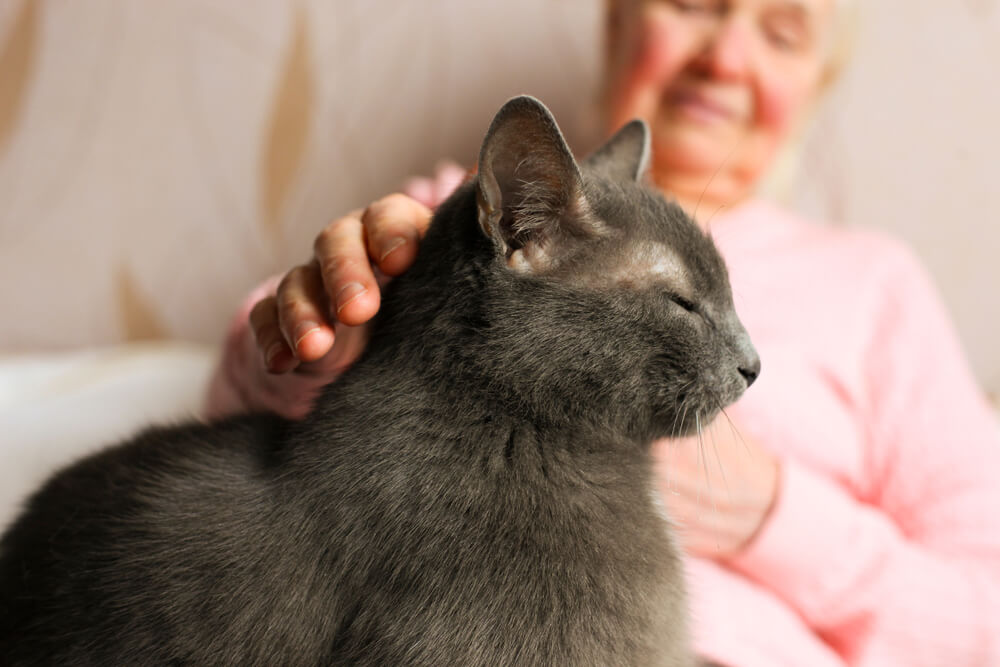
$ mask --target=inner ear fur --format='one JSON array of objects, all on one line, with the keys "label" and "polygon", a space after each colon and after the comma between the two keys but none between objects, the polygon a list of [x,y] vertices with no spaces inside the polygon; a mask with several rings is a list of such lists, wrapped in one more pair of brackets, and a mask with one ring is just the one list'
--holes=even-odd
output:
[{"label": "inner ear fur", "polygon": [[513,269],[525,271],[542,270],[556,262],[568,239],[591,236],[600,232],[600,226],[593,218],[584,196],[580,170],[552,115],[542,103],[528,95],[509,100],[495,116],[483,142],[479,162],[477,200],[480,224]]}]

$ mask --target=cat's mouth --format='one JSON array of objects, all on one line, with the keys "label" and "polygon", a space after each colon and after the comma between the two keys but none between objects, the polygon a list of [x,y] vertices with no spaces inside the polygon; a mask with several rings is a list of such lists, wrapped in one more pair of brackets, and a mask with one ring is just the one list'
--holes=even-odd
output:
[{"label": "cat's mouth", "polygon": [[700,375],[680,382],[680,386],[664,392],[658,397],[654,411],[658,437],[677,438],[697,435],[723,412],[725,408],[741,397],[746,387],[742,379],[711,377]]}]

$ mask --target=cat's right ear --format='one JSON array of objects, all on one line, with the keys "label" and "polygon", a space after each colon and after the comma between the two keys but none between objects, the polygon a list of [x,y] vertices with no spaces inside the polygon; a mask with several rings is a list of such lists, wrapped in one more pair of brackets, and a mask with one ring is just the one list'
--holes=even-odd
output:
[{"label": "cat's right ear", "polygon": [[651,153],[650,142],[650,132],[647,124],[640,119],[635,119],[625,125],[601,147],[584,160],[584,164],[590,169],[612,180],[627,180],[638,181],[642,179],[648,168]]},{"label": "cat's right ear", "polygon": [[583,194],[582,178],[577,164],[551,114],[536,98],[521,96],[509,100],[495,116],[487,133],[481,150],[478,171],[477,204],[480,225],[513,270],[529,273],[540,273],[554,266],[573,240],[599,235],[602,225],[591,213]]}]

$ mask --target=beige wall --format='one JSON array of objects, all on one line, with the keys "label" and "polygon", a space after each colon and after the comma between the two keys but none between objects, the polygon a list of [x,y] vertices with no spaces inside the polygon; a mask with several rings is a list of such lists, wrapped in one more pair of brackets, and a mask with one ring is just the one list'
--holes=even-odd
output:
[{"label": "beige wall", "polygon": [[[466,2],[324,1],[85,0],[3,0],[0,4],[0,307],[0,346],[9,349],[77,345],[162,335],[199,339],[217,338],[240,296],[260,278],[304,258],[316,230],[331,216],[398,187],[406,175],[428,172],[441,156],[469,162],[493,111],[512,93],[527,89],[545,97],[571,126],[579,93],[591,79],[591,31],[565,31],[564,26],[588,21],[576,2],[555,2],[539,16],[533,0],[508,1],[501,12]],[[523,49],[489,28],[510,24],[517,14],[531,18]]]},{"label": "beige wall", "polygon": [[[502,3],[382,0],[171,0],[0,0],[0,344],[1,349],[64,347],[161,336],[214,340],[240,297],[258,279],[306,256],[312,236],[328,217],[396,187],[407,174],[427,173],[440,156],[471,163],[484,127],[503,99],[520,92],[534,93],[550,104],[576,146],[589,145],[597,67],[598,0],[508,0]],[[818,122],[821,131],[807,144],[794,200],[799,207],[827,219],[888,228],[912,242],[937,277],[983,382],[1000,390],[1000,346],[994,345],[1000,311],[993,291],[1000,282],[997,175],[1000,11],[989,1],[885,0],[867,3],[855,65]]]},{"label": "beige wall", "polygon": [[858,41],[850,70],[822,112],[814,138],[806,145],[796,198],[799,208],[828,219],[885,229],[909,241],[930,269],[956,322],[979,378],[995,393],[1000,392],[1000,192],[1000,8],[994,0],[943,2],[936,0],[883,0],[863,3]]}]

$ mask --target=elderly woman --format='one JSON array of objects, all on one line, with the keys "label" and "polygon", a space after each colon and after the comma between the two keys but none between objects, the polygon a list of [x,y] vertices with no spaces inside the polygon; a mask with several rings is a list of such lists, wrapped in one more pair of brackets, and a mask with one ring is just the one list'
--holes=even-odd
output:
[{"label": "elderly woman", "polygon": [[[765,363],[760,381],[724,418],[708,428],[701,442],[658,443],[663,492],[687,552],[697,648],[703,656],[727,665],[1000,665],[1000,443],[1000,433],[966,366],[950,323],[922,268],[900,244],[874,233],[815,225],[754,197],[761,181],[836,71],[848,3],[831,0],[624,0],[608,5],[606,112],[609,131],[635,116],[650,122],[654,143],[652,179],[709,230],[728,262],[738,310]],[[236,319],[208,399],[214,415],[263,408],[301,417],[318,390],[359,354],[365,343],[365,323],[379,308],[379,277],[397,275],[410,265],[433,206],[462,178],[450,169],[435,180],[412,183],[412,196],[394,195],[331,223],[316,239],[314,260],[259,288]]]}]

